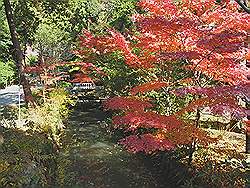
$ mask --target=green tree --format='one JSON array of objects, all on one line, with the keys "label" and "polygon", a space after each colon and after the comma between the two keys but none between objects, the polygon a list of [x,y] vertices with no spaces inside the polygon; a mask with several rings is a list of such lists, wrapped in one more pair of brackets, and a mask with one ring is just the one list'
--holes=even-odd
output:
[{"label": "green tree", "polygon": [[69,34],[59,28],[54,24],[50,24],[42,23],[44,24],[40,24],[34,36],[34,45],[33,47],[38,50],[40,55],[47,57],[61,58],[63,54],[64,56],[65,51],[69,50],[69,46],[68,39]]},{"label": "green tree", "polygon": [[0,87],[6,86],[12,81],[13,81],[15,73],[14,69],[13,66],[14,68],[14,63],[10,61],[7,61],[5,64],[4,62],[0,60]]},{"label": "green tree", "polygon": [[34,35],[41,21],[41,15],[39,11],[39,5],[36,1],[30,0],[17,0],[12,2],[13,12],[14,17],[15,19],[16,29],[18,34],[19,40],[24,50],[26,49],[26,45],[30,43],[34,40]]},{"label": "green tree", "polygon": [[45,19],[46,23],[54,23],[60,28],[70,33],[70,36],[73,41],[76,39],[83,28],[92,30],[97,31],[102,31],[110,26],[115,27],[119,30],[122,30],[131,22],[129,18],[131,14],[135,13],[135,2],[138,0],[123,0],[119,1],[113,0],[65,0],[61,1],[51,0],[46,0],[42,2],[43,12],[43,19]]},{"label": "green tree", "polygon": [[11,45],[10,33],[9,32],[6,18],[4,10],[3,1],[4,0],[0,0],[0,26],[1,24],[0,31],[0,60],[6,60],[10,58],[9,50]]}]

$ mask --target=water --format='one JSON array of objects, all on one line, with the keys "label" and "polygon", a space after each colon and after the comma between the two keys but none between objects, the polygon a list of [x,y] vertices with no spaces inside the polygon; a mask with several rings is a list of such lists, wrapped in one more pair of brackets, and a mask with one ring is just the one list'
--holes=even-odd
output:
[{"label": "water", "polygon": [[68,177],[65,179],[63,184],[67,185],[70,181],[75,183],[73,187],[80,186],[78,187],[97,188],[106,187],[119,188],[134,187],[132,188],[153,187],[160,187],[159,183],[154,175],[143,161],[140,156],[129,153],[117,145],[113,135],[109,133],[107,128],[103,122],[108,115],[100,109],[98,103],[88,102],[79,104],[72,113],[69,119],[69,124],[66,130],[66,136],[65,140],[71,140],[67,143],[63,143],[70,149],[65,149],[64,154],[68,160],[69,165],[68,165],[66,174],[72,174],[72,178]]}]

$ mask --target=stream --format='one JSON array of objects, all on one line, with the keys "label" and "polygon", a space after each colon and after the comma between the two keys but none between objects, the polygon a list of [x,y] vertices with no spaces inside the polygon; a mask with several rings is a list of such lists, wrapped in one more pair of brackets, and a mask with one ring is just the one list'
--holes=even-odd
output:
[{"label": "stream", "polygon": [[[155,172],[153,172],[149,164],[145,161],[141,155],[131,154],[124,150],[121,146],[117,145],[113,135],[109,132],[107,126],[104,122],[109,113],[100,110],[100,104],[95,102],[87,102],[83,103],[79,103],[71,114],[68,121],[68,126],[66,129],[66,138],[63,140],[70,140],[70,143],[63,143],[67,146],[63,154],[67,159],[69,164],[66,174],[72,174],[72,178],[76,179],[74,187],[101,188],[111,187],[112,188],[128,188],[126,187],[141,188],[168,187],[166,183],[166,182],[170,181],[166,179],[162,181]],[[64,185],[71,181],[68,176],[68,180],[65,180]],[[172,184],[168,186],[173,188],[173,184]],[[68,165],[66,161],[64,165]]]},{"label": "stream", "polygon": [[70,150],[64,153],[72,163],[72,167],[70,172],[78,177],[78,181],[75,183],[82,187],[110,187],[115,188],[138,187],[157,187],[157,183],[150,172],[137,157],[125,151],[119,146],[115,142],[111,135],[107,130],[104,121],[108,114],[101,110],[98,103],[92,102],[87,102],[85,103],[81,103],[76,106],[68,121],[69,124],[66,130],[67,134],[66,135],[71,137]]}]

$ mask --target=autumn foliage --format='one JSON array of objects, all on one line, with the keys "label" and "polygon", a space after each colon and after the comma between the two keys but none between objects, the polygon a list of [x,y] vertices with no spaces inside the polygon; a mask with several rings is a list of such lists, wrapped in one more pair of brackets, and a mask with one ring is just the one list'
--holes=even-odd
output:
[{"label": "autumn foliage", "polygon": [[[104,105],[106,109],[123,112],[113,118],[113,123],[131,133],[131,135],[121,140],[122,144],[129,150],[133,152],[144,151],[148,153],[158,150],[168,150],[176,147],[194,142],[206,145],[213,140],[207,135],[205,131],[200,129],[194,121],[187,121],[184,113],[200,110],[206,106],[214,113],[222,115],[229,112],[235,118],[243,118],[246,114],[246,110],[240,106],[238,100],[248,95],[247,69],[244,63],[247,52],[247,32],[250,28],[248,23],[250,19],[250,15],[238,11],[237,5],[234,1],[194,0],[173,1],[169,0],[142,0],[137,5],[147,12],[132,16],[136,29],[123,35],[114,29],[109,29],[106,35],[96,36],[85,30],[80,38],[82,49],[77,51],[77,54],[85,58],[90,58],[90,54],[107,55],[119,51],[128,67],[146,72],[153,72],[158,69],[172,74],[173,66],[181,61],[181,69],[188,73],[181,78],[167,77],[159,77],[130,89],[130,96],[124,97],[115,97],[106,101]],[[168,94],[173,94],[179,97],[192,94],[195,100],[176,113],[169,115],[161,114],[154,110],[153,101],[146,99],[145,94],[153,90],[157,91],[163,88],[172,90]]]},{"label": "autumn foliage", "polygon": [[[24,70],[25,73],[32,74],[37,74],[44,80],[50,80],[50,84],[54,84],[55,82],[64,80],[67,81],[74,83],[85,83],[85,82],[89,83],[94,82],[92,78],[89,75],[93,72],[97,73],[98,74],[103,74],[103,73],[100,68],[97,67],[91,63],[78,61],[79,62],[60,62],[48,63],[49,61],[47,63],[43,63],[35,66],[26,66]],[[69,68],[73,68],[76,67],[80,70],[73,74],[72,78],[69,77],[69,73],[67,71],[71,69]],[[59,68],[64,68],[65,72],[60,71]]]}]

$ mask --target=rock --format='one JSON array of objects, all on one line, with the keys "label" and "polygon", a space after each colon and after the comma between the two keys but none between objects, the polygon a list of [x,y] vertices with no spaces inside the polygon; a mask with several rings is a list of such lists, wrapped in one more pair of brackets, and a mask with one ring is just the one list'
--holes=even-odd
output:
[{"label": "rock", "polygon": [[0,132],[0,144],[1,146],[4,142],[4,138],[2,134]]},{"label": "rock", "polygon": [[106,149],[110,147],[111,146],[104,143],[100,142],[98,142],[96,143],[89,148],[105,148]]}]

